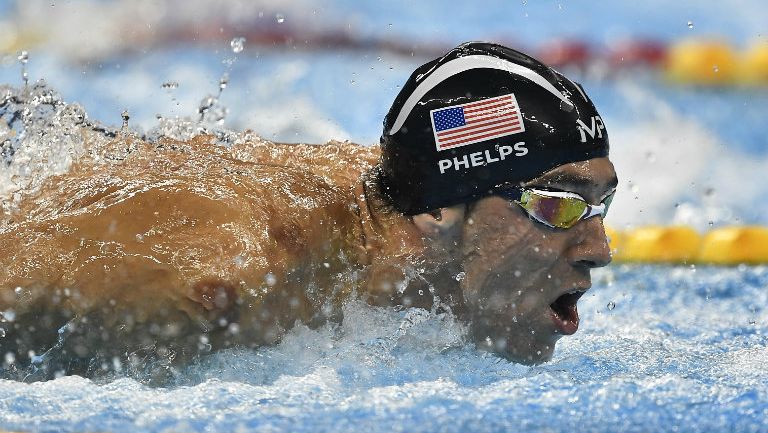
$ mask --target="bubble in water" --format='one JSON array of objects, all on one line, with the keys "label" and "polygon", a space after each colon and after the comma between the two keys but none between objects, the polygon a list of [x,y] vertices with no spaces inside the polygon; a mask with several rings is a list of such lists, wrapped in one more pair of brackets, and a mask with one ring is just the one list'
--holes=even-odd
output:
[{"label": "bubble in water", "polygon": [[690,29],[693,29],[694,27],[694,25],[692,21],[688,21],[687,23],[687,27]]},{"label": "bubble in water", "polygon": [[275,18],[276,18],[277,23],[283,23],[285,20],[285,18],[283,14],[276,14]]},{"label": "bubble in water", "polygon": [[235,53],[239,53],[243,51],[246,40],[246,38],[244,37],[235,37],[230,41],[230,45],[233,52]]},{"label": "bubble in water", "polygon": [[456,275],[455,276],[456,281],[462,281],[465,277],[465,272],[461,271],[463,272],[460,272]]},{"label": "bubble in water", "polygon": [[615,302],[611,301],[607,304],[607,309],[610,311],[614,309],[616,305]]}]

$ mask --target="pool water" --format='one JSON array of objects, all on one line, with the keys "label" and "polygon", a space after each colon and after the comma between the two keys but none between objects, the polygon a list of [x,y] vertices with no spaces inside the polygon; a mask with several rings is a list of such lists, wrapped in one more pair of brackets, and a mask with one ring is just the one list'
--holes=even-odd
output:
[{"label": "pool water", "polygon": [[562,338],[550,363],[529,367],[518,365],[477,350],[465,341],[465,328],[450,317],[421,310],[379,309],[356,303],[346,305],[344,324],[312,330],[298,326],[279,345],[255,350],[233,350],[213,355],[179,372],[173,385],[154,389],[125,376],[97,382],[79,377],[63,377],[43,383],[0,382],[0,428],[49,432],[85,431],[144,432],[182,431],[409,432],[481,432],[526,431],[569,432],[727,431],[768,432],[768,336],[768,267],[721,268],[612,265],[595,273],[594,286],[580,302],[581,328],[574,336]]}]

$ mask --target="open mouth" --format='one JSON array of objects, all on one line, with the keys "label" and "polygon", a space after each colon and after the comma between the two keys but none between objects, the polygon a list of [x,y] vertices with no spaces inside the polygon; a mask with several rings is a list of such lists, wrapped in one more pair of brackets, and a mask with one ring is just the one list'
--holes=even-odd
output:
[{"label": "open mouth", "polygon": [[552,318],[558,333],[565,335],[572,335],[578,330],[579,318],[577,307],[577,302],[581,296],[585,293],[585,290],[574,290],[558,297],[550,306]]}]

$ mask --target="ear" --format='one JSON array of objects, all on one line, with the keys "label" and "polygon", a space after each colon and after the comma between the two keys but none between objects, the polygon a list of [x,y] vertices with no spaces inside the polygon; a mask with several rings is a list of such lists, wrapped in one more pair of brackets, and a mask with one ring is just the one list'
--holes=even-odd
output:
[{"label": "ear", "polygon": [[437,209],[427,213],[417,214],[412,217],[414,224],[419,230],[424,238],[438,243],[448,249],[455,247],[461,236],[466,208],[465,204],[461,204],[453,206]]}]

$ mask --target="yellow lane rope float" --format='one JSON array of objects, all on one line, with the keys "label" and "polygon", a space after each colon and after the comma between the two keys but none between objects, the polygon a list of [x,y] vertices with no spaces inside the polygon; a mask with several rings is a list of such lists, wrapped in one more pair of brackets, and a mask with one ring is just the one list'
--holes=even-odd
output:
[{"label": "yellow lane rope float", "polygon": [[768,228],[757,226],[733,226],[714,229],[702,235],[691,227],[683,226],[645,226],[623,232],[610,228],[606,229],[615,262],[636,263],[668,263],[672,264],[687,263],[726,265],[751,264],[768,264]]}]

